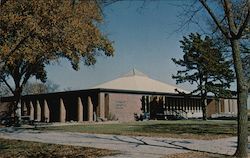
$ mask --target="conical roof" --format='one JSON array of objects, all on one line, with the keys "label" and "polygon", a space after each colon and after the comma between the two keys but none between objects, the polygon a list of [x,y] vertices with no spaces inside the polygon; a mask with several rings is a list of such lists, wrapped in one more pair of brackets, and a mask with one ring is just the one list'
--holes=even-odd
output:
[{"label": "conical roof", "polygon": [[148,76],[141,72],[135,69],[132,70],[116,79],[112,80],[96,86],[91,88],[111,89],[118,90],[143,91],[150,92],[172,93],[179,93],[175,90],[178,89],[178,91],[188,93],[188,91],[186,91],[175,86],[170,85],[150,78]]}]

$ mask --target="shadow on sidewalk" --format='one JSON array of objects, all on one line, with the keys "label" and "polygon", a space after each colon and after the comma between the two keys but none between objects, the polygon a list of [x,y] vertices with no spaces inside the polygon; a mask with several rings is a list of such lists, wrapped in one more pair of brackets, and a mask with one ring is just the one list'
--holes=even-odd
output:
[{"label": "shadow on sidewalk", "polygon": [[[184,144],[192,144],[194,143],[186,140],[179,141],[165,140],[152,140],[157,142],[161,144],[154,143],[150,143],[143,140],[143,138],[140,139],[136,137],[126,136],[126,137],[130,139],[122,139],[123,136],[116,135],[109,138],[107,137],[101,137],[97,135],[93,134],[93,135],[82,136],[86,138],[91,138],[103,140],[107,140],[126,143],[133,145],[135,145],[135,147],[144,146],[157,147],[169,149],[175,149],[184,150],[192,152],[201,152],[211,154],[215,154],[223,156],[233,156],[231,155],[214,152],[207,151],[203,150],[199,150],[186,147]],[[184,145],[179,145],[182,144]],[[235,141],[234,143],[236,143]]]}]

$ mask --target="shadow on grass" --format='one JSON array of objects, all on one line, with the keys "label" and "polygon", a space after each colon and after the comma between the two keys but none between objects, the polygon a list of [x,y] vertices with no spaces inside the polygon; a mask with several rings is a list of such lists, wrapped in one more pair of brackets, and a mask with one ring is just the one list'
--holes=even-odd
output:
[{"label": "shadow on grass", "polygon": [[229,125],[225,124],[227,125],[219,124],[221,125],[211,124],[180,124],[182,125],[176,124],[155,124],[151,125],[143,125],[139,127],[134,127],[139,129],[136,130],[146,133],[152,133],[150,132],[159,133],[164,133],[183,134],[188,134],[207,135],[207,134],[214,135],[219,135],[217,134],[224,135],[230,135],[235,136],[237,133],[237,126],[232,124]]},{"label": "shadow on grass", "polygon": [[9,147],[8,146],[4,144],[0,144],[0,152],[2,150],[9,149]]},{"label": "shadow on grass", "polygon": [[0,133],[21,133],[28,130],[32,131],[36,133],[38,133],[42,132],[37,129],[33,128],[29,128],[15,127],[3,127],[5,128],[0,128]]}]

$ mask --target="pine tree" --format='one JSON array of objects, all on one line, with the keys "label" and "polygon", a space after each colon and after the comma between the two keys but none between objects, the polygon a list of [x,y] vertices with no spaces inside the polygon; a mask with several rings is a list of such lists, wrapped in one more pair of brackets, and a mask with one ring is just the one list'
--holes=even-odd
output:
[{"label": "pine tree", "polygon": [[178,59],[172,59],[175,64],[184,68],[184,69],[177,71],[177,74],[172,76],[173,79],[175,79],[177,84],[188,82],[191,84],[196,84],[197,88],[191,92],[193,94],[198,93],[201,97],[201,102],[203,114],[203,119],[206,120],[207,118],[206,112],[207,106],[207,97],[208,93],[212,93],[218,97],[226,97],[231,95],[230,89],[230,83],[234,81],[234,76],[233,72],[230,68],[230,62],[226,61],[223,55],[218,47],[214,43],[212,39],[207,36],[203,39],[198,33],[192,33],[187,37],[183,37],[183,40],[180,41],[182,50],[183,48],[183,59],[176,60]]}]

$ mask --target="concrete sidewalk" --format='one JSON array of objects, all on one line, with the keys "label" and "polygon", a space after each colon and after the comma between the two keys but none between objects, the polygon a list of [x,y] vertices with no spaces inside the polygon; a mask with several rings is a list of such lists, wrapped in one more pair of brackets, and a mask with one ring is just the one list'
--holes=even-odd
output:
[{"label": "concrete sidewalk", "polygon": [[128,158],[159,158],[165,155],[169,154],[182,153],[192,151],[205,151],[215,153],[226,154],[230,155],[234,153],[236,149],[236,137],[214,140],[207,141],[207,140],[180,139],[170,138],[141,137],[137,136],[126,136],[114,135],[94,134],[90,134],[67,132],[43,131],[35,130],[31,130],[16,128],[0,128],[0,138],[13,139],[32,141],[48,143],[73,145],[80,146],[100,148],[104,149],[117,150],[121,151],[121,155],[113,156],[119,158],[125,157]]}]

